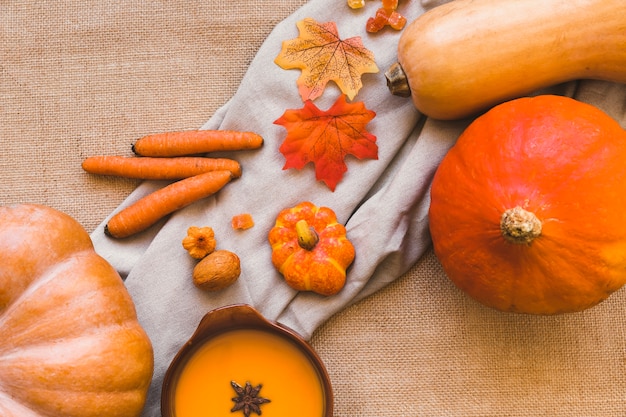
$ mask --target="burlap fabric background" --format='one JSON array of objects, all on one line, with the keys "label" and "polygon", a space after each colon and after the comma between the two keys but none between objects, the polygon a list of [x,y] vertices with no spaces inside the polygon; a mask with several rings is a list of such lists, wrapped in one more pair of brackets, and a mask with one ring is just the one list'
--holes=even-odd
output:
[{"label": "burlap fabric background", "polygon": [[[109,0],[97,2],[61,0],[33,2],[7,1],[0,3],[0,164],[1,181],[0,204],[27,202],[46,204],[74,216],[90,232],[139,184],[135,181],[94,177],[83,173],[79,165],[86,156],[97,154],[131,155],[130,144],[136,138],[149,132],[199,128],[233,93],[257,49],[276,23],[306,2],[301,0],[197,1],[167,1]],[[625,339],[626,295],[622,289],[603,304],[585,312],[559,317],[535,317],[501,314],[483,307],[461,295],[446,278],[431,252],[406,274],[388,287],[333,317],[316,332],[311,342],[325,362],[334,384],[336,416],[626,416],[626,344]],[[364,13],[372,13],[376,7],[372,1]]]}]

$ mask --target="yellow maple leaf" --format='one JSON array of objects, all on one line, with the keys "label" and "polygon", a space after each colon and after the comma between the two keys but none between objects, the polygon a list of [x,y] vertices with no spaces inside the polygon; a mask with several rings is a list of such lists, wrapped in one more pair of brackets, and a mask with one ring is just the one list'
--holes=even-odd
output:
[{"label": "yellow maple leaf", "polygon": [[301,69],[302,72],[297,82],[298,89],[303,101],[313,100],[321,95],[329,81],[334,81],[343,93],[352,101],[362,86],[361,76],[365,73],[377,73],[379,70],[375,62],[374,54],[364,47],[360,37],[353,37],[343,40],[339,36],[335,22],[319,23],[310,17],[298,22],[299,37],[283,42],[282,49],[274,62],[284,69]]}]

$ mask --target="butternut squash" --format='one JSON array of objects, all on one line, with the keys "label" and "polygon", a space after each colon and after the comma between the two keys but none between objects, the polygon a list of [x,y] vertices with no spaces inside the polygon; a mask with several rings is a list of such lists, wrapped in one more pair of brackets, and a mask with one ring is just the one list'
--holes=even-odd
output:
[{"label": "butternut squash", "polygon": [[400,38],[398,46],[398,61],[386,73],[389,89],[396,95],[411,96],[416,108],[426,115],[434,118],[448,120],[472,116],[496,104],[531,93],[539,89],[575,79],[596,79],[626,83],[626,2],[618,0],[455,0],[430,10],[408,25]]}]

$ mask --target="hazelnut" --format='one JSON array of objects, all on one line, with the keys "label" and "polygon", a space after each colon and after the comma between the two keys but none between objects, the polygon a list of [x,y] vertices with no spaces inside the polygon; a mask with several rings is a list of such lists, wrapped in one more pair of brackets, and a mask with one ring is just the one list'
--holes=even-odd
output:
[{"label": "hazelnut", "polygon": [[195,286],[203,290],[212,292],[221,290],[233,284],[238,278],[241,272],[239,257],[235,253],[225,250],[217,250],[204,257],[195,267],[193,271],[193,281]]}]

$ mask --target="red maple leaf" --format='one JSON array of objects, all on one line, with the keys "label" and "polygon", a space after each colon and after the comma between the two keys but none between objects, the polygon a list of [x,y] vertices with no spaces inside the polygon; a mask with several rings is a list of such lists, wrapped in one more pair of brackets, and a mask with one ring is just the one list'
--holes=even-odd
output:
[{"label": "red maple leaf", "polygon": [[376,137],[365,130],[366,124],[375,117],[375,112],[368,110],[362,102],[347,103],[345,95],[341,95],[337,100],[327,111],[323,111],[316,107],[311,100],[305,100],[303,109],[293,110],[288,110],[278,119],[273,123],[284,126],[287,130],[287,136],[279,149],[286,159],[283,169],[293,168],[300,169],[310,162],[315,165],[316,179],[324,181],[329,188],[333,191],[347,169],[344,159],[349,154],[361,159],[367,158],[378,159],[378,147],[376,143]]}]

